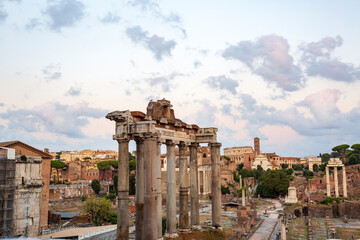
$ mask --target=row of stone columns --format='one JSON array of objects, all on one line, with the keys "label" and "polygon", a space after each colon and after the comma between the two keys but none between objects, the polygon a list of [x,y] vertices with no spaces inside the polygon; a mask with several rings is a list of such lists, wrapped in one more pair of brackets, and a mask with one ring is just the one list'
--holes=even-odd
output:
[{"label": "row of stone columns", "polygon": [[[135,235],[137,240],[141,239],[154,240],[162,238],[162,213],[161,208],[162,204],[161,187],[161,142],[158,141],[158,136],[153,133],[148,133],[141,137],[135,138],[137,155],[136,172],[136,231]],[[190,201],[191,225],[194,229],[200,227],[198,184],[197,142],[189,145],[190,151],[190,180],[187,170],[187,161],[185,153],[187,146],[183,141],[179,143],[179,187],[179,223],[180,231],[186,231],[190,228],[188,203],[189,181],[190,183]],[[118,192],[118,226],[117,239],[129,239],[129,222],[128,218],[129,196],[129,186],[128,139],[119,139]],[[166,237],[177,237],[176,220],[176,186],[175,163],[175,142],[167,140],[167,179],[166,210],[167,222]],[[221,200],[220,177],[220,143],[212,143],[208,145],[211,147],[212,177],[212,225],[218,228],[221,224]]]},{"label": "row of stone columns", "polygon": [[[335,193],[335,197],[339,197],[338,177],[338,173],[337,166],[334,166],[334,179]],[[343,197],[348,197],[347,192],[347,186],[346,171],[345,166],[340,166],[342,167],[343,179]],[[326,166],[326,184],[327,196],[330,197],[331,195],[330,183],[329,166]]]}]

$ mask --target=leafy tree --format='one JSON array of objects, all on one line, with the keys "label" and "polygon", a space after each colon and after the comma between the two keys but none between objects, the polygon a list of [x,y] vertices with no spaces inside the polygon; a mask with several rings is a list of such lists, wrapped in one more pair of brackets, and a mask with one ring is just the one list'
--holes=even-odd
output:
[{"label": "leafy tree", "polygon": [[136,160],[133,160],[129,161],[129,171],[132,171],[136,169]]},{"label": "leafy tree", "polygon": [[327,163],[330,159],[332,156],[330,154],[326,153],[322,154],[321,155],[321,160],[323,163]]},{"label": "leafy tree", "polygon": [[344,157],[346,152],[350,146],[346,144],[341,144],[343,145],[339,145],[333,148],[332,147],[332,151],[338,152],[340,155],[340,159],[344,161],[345,161]]},{"label": "leafy tree", "polygon": [[107,170],[111,168],[111,166],[109,162],[110,161],[102,161],[97,163],[97,168],[100,170]]},{"label": "leafy tree", "polygon": [[135,183],[135,174],[129,174],[129,195],[135,195],[136,190]]},{"label": "leafy tree", "polygon": [[240,170],[243,169],[244,165],[245,164],[241,163],[239,164],[238,164],[236,169],[240,175]]},{"label": "leafy tree", "polygon": [[303,172],[303,176],[307,177],[311,177],[315,175],[314,174],[312,171],[308,170],[304,170]]},{"label": "leafy tree", "polygon": [[287,168],[289,169],[284,169],[280,170],[282,171],[287,175],[291,175],[293,173],[293,169],[291,168]]},{"label": "leafy tree", "polygon": [[233,176],[235,182],[240,182],[240,178],[236,171],[234,171],[232,172]]},{"label": "leafy tree", "polygon": [[95,179],[91,182],[91,186],[93,190],[96,194],[99,194],[100,190],[100,182],[96,179]]},{"label": "leafy tree", "polygon": [[285,195],[287,193],[289,185],[289,179],[285,173],[281,170],[269,170],[264,173],[261,177],[260,183],[257,188],[256,192],[262,196],[263,197],[271,197],[271,198]]},{"label": "leafy tree", "polygon": [[261,165],[257,165],[257,170],[260,171],[264,171],[264,170]]},{"label": "leafy tree", "polygon": [[223,155],[223,158],[228,161],[231,161],[230,157],[229,157],[225,155]]},{"label": "leafy tree", "polygon": [[52,168],[56,169],[57,173],[57,182],[59,182],[59,169],[63,169],[66,165],[65,163],[59,160],[51,160],[51,168]]},{"label": "leafy tree", "polygon": [[62,152],[57,152],[55,157],[56,159],[60,159],[61,153]]},{"label": "leafy tree", "polygon": [[319,170],[322,172],[326,171],[325,170],[326,165],[324,164],[320,164],[319,166]]},{"label": "leafy tree", "polygon": [[293,164],[292,167],[293,170],[297,171],[301,171],[303,169],[303,165],[301,164]]},{"label": "leafy tree", "polygon": [[84,202],[87,198],[87,196],[86,195],[82,195],[80,198],[80,200]]},{"label": "leafy tree", "polygon": [[119,168],[118,167],[118,161],[102,161],[98,163],[97,162],[97,166],[99,170],[106,170],[111,169],[112,166],[115,169]]},{"label": "leafy tree", "polygon": [[282,163],[281,165],[282,169],[287,169],[288,168],[288,164]]},{"label": "leafy tree", "polygon": [[313,171],[315,172],[319,172],[319,166],[316,164],[314,164],[313,167]]},{"label": "leafy tree", "polygon": [[117,224],[117,214],[118,213],[114,212],[110,214],[109,217],[108,216],[106,220],[110,223],[113,224]]},{"label": "leafy tree", "polygon": [[229,194],[230,194],[230,192],[229,187],[224,187],[226,186],[221,185],[221,193],[222,195]]},{"label": "leafy tree", "polygon": [[90,198],[91,199],[87,199],[84,205],[83,209],[83,213],[89,216],[94,224],[97,226],[100,226],[104,224],[114,212],[112,208],[112,204],[105,198],[98,199]]},{"label": "leafy tree", "polygon": [[359,153],[360,153],[360,144],[353,144],[351,147],[351,148]]},{"label": "leafy tree", "polygon": [[116,193],[117,195],[118,181],[118,175],[114,175],[112,181],[113,179],[113,182]]},{"label": "leafy tree", "polygon": [[352,153],[349,158],[348,164],[351,165],[359,164],[360,162],[360,155],[355,153]]}]

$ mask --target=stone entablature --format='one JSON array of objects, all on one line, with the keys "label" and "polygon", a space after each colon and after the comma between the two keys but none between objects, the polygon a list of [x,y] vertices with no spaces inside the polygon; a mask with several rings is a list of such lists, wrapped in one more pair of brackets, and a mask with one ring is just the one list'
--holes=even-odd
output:
[{"label": "stone entablature", "polygon": [[[166,209],[167,222],[166,237],[177,237],[176,220],[176,191],[175,168],[175,145],[179,146],[179,231],[188,231],[190,227],[198,228],[200,223],[199,219],[198,170],[197,149],[200,143],[209,143],[211,155],[211,187],[212,209],[212,225],[217,228],[221,226],[220,154],[221,144],[217,142],[217,127],[201,128],[196,125],[189,125],[176,118],[170,101],[163,99],[155,102],[149,101],[146,114],[139,111],[115,111],[107,114],[106,118],[115,122],[115,134],[112,139],[119,141],[119,160],[118,175],[123,177],[119,178],[118,187],[118,226],[117,239],[129,239],[129,230],[128,209],[129,205],[128,158],[128,145],[130,140],[136,141],[137,156],[136,167],[136,239],[158,240],[162,238],[161,202],[161,145],[166,143],[167,149],[166,176],[167,180]],[[190,158],[190,173],[188,169],[188,161],[185,153],[189,146]],[[188,206],[189,190],[190,188],[190,215],[191,221],[189,221],[189,211]]]}]

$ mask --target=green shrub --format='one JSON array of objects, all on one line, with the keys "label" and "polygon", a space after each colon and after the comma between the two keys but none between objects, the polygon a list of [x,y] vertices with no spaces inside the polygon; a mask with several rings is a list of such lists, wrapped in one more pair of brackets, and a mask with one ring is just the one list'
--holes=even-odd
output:
[{"label": "green shrub", "polygon": [[320,204],[322,204],[330,206],[332,203],[332,202],[336,201],[339,205],[340,201],[339,198],[327,197],[326,196],[325,200],[321,201]]},{"label": "green shrub", "polygon": [[85,201],[87,198],[87,196],[83,195],[80,197],[81,201]]},{"label": "green shrub", "polygon": [[113,213],[112,213],[108,216],[107,221],[112,224],[117,224],[117,213],[115,212]]},{"label": "green shrub", "polygon": [[230,192],[229,187],[224,187],[222,184],[221,187],[221,193],[222,195],[229,194],[230,194]]},{"label": "green shrub", "polygon": [[116,199],[116,194],[114,193],[110,193],[104,197],[107,199],[112,200]]}]

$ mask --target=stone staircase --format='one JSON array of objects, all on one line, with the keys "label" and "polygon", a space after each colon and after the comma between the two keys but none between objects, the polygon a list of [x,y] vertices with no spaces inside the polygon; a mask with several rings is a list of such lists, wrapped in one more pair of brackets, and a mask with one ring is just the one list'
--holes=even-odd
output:
[{"label": "stone staircase", "polygon": [[326,223],[325,219],[321,218],[313,218],[312,221],[312,239],[315,240],[321,240],[326,239]]},{"label": "stone staircase", "polygon": [[289,220],[288,225],[287,240],[306,240],[307,238],[307,231],[304,220],[303,218],[295,218],[297,219],[293,219]]}]

